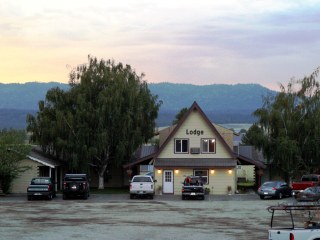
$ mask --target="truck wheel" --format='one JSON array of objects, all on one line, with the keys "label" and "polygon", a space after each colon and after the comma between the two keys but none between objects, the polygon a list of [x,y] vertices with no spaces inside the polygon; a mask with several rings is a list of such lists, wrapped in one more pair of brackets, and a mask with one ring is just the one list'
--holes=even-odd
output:
[{"label": "truck wheel", "polygon": [[260,199],[264,199],[265,197],[262,195],[260,195]]},{"label": "truck wheel", "polygon": [[132,194],[130,194],[130,199],[133,199],[134,197],[134,195]]},{"label": "truck wheel", "polygon": [[52,194],[50,194],[47,196],[48,200],[52,200]]},{"label": "truck wheel", "polygon": [[150,195],[150,199],[154,199],[154,195],[152,195],[154,194]]},{"label": "truck wheel", "polygon": [[186,198],[183,194],[182,196],[182,200],[185,200]]},{"label": "truck wheel", "polygon": [[84,200],[87,200],[88,198],[88,193],[86,193],[83,197]]},{"label": "truck wheel", "polygon": [[205,196],[201,196],[200,200],[201,198],[201,200],[205,200]]},{"label": "truck wheel", "polygon": [[63,194],[63,200],[66,200],[67,198],[66,194]]},{"label": "truck wheel", "polygon": [[27,196],[28,201],[31,201],[32,199],[32,197],[31,196]]}]

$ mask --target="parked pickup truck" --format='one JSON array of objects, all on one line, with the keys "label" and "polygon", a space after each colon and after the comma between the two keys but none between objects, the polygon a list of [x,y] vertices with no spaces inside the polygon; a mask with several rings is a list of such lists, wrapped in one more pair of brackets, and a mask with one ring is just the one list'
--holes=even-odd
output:
[{"label": "parked pickup truck", "polygon": [[[271,220],[271,227],[268,231],[268,239],[271,240],[320,240],[320,227],[319,218],[317,214],[320,209],[319,205],[280,205],[268,207],[268,211],[272,213]],[[284,226],[280,227],[278,226],[274,226],[275,223],[282,224],[289,223],[289,226]],[[285,219],[284,216],[288,216],[289,219]],[[275,213],[278,212],[278,214]]]},{"label": "parked pickup truck", "polygon": [[188,198],[199,198],[202,200],[204,200],[205,196],[204,197],[205,193],[203,186],[202,178],[198,176],[190,176],[186,177],[183,183],[182,190],[182,200],[184,200]]},{"label": "parked pickup truck", "polygon": [[90,195],[90,191],[89,182],[88,178],[86,174],[66,174],[64,178],[63,185],[63,198],[64,200],[70,197],[82,197],[83,199],[87,199]]},{"label": "parked pickup truck", "polygon": [[297,193],[302,191],[309,187],[316,186],[320,185],[320,175],[313,174],[309,174],[307,175],[303,175],[301,179],[301,181],[295,182],[292,183],[292,195],[295,196],[296,196]]},{"label": "parked pickup truck", "polygon": [[56,196],[55,184],[54,184],[53,180],[49,177],[35,177],[34,179],[33,177],[27,189],[27,199],[30,200],[37,197],[44,197],[50,200]]},{"label": "parked pickup truck", "polygon": [[148,175],[135,175],[130,182],[130,199],[132,199],[136,196],[147,196],[153,199],[155,193],[155,189],[154,184],[156,181],[156,179],[154,182],[152,177]]}]

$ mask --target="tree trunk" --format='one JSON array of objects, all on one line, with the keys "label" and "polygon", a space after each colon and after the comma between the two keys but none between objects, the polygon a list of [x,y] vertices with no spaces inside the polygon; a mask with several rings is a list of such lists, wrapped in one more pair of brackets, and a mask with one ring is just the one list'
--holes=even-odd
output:
[{"label": "tree trunk", "polygon": [[105,164],[102,166],[101,167],[98,172],[99,178],[98,190],[99,189],[104,189],[104,175],[107,168],[107,164]]},{"label": "tree trunk", "polygon": [[102,177],[99,173],[99,182],[98,189],[104,189],[104,174],[102,174]]}]

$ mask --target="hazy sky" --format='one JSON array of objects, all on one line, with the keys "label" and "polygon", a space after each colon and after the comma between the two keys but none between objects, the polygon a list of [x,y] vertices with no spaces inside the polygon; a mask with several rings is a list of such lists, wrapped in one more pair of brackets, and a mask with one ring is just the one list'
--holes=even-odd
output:
[{"label": "hazy sky", "polygon": [[293,77],[301,78],[312,73],[320,64],[320,1],[296,0],[259,0],[255,1],[239,0],[199,0],[195,1],[165,0],[158,1],[148,0],[87,1],[77,0],[57,0],[53,1],[35,0],[0,0],[0,83],[19,83],[35,81],[42,82],[54,81],[67,83],[70,69],[86,62],[89,54],[98,58],[110,59],[130,65],[139,73],[145,73],[147,82],[161,82],[190,83],[199,85],[212,84],[259,83],[264,86],[277,90],[279,82],[285,84]]}]

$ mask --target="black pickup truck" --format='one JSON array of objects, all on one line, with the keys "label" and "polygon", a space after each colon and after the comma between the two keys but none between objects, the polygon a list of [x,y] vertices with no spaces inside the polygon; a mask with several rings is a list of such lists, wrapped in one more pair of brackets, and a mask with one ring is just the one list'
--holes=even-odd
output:
[{"label": "black pickup truck", "polygon": [[64,200],[70,197],[83,197],[81,198],[86,199],[89,197],[90,193],[89,182],[88,178],[86,174],[66,174],[64,178],[63,185],[63,198]]},{"label": "black pickup truck", "polygon": [[44,197],[50,200],[56,196],[55,184],[54,184],[53,180],[49,177],[35,177],[34,179],[33,177],[27,189],[27,196],[28,200],[31,200],[35,198],[40,198],[40,197],[44,198]]},{"label": "black pickup truck", "polygon": [[199,198],[202,200],[204,200],[205,196],[205,192],[203,186],[202,178],[198,176],[189,176],[187,177],[186,177],[183,183],[182,190],[182,200],[184,200],[188,198]]}]

